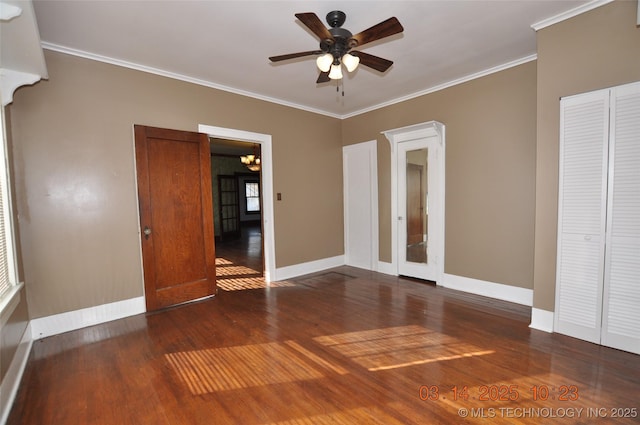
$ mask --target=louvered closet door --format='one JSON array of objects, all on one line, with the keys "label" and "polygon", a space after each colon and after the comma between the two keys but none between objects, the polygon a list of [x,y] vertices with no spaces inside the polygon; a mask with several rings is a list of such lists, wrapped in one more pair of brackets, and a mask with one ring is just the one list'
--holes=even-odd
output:
[{"label": "louvered closet door", "polygon": [[608,206],[604,292],[604,305],[602,331],[602,344],[640,354],[640,84],[633,84],[612,89],[611,100],[611,115]]},{"label": "louvered closet door", "polygon": [[606,184],[608,148],[609,91],[600,91],[589,94],[563,98],[561,104],[559,211],[557,280],[555,318],[555,331],[596,343],[600,343],[604,266],[605,220],[606,204]]}]

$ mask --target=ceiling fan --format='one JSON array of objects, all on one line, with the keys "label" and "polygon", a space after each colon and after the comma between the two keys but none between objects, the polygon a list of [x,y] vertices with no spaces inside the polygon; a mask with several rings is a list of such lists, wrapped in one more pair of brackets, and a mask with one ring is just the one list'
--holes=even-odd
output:
[{"label": "ceiling fan", "polygon": [[330,11],[325,18],[330,27],[327,29],[315,13],[299,13],[294,15],[320,39],[320,48],[321,49],[269,57],[270,61],[277,62],[307,56],[319,55],[316,62],[321,72],[316,83],[322,83],[342,79],[342,73],[341,64],[344,64],[349,72],[354,71],[359,63],[383,73],[394,63],[389,60],[363,52],[351,49],[358,48],[368,43],[396,34],[403,32],[404,28],[394,16],[355,35],[348,30],[342,27],[346,19],[346,14],[341,11]]}]

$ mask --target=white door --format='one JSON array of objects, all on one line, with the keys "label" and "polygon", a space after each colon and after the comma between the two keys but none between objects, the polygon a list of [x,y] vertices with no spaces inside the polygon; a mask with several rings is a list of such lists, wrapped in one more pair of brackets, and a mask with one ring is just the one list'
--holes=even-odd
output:
[{"label": "white door", "polygon": [[561,111],[558,252],[555,319],[554,331],[590,341],[640,354],[640,226],[640,101],[640,82],[561,99]]},{"label": "white door", "polygon": [[600,342],[605,241],[606,183],[608,156],[608,142],[609,94],[605,90],[585,95],[561,99],[558,247],[555,331],[596,343]]},{"label": "white door", "polygon": [[397,230],[398,273],[401,275],[434,281],[438,280],[438,226],[438,211],[441,206],[437,197],[438,162],[436,157],[440,139],[436,136],[398,143],[397,160],[397,181],[398,187],[397,194],[398,218]]},{"label": "white door", "polygon": [[611,114],[610,122],[609,163],[607,225],[602,327],[602,344],[640,354],[640,164],[640,83],[612,88],[610,108]]},{"label": "white door", "polygon": [[378,218],[377,173],[377,141],[372,141],[343,147],[343,174],[344,196],[344,222],[345,264],[352,266],[369,270],[376,270],[378,257]]}]

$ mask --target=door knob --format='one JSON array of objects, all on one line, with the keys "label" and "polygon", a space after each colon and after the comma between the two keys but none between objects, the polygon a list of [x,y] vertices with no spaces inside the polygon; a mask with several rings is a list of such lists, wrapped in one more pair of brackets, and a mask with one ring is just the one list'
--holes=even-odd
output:
[{"label": "door knob", "polygon": [[146,225],[143,232],[145,236],[146,241],[147,240],[148,240],[150,235],[151,235],[152,232],[151,229],[147,226]]}]

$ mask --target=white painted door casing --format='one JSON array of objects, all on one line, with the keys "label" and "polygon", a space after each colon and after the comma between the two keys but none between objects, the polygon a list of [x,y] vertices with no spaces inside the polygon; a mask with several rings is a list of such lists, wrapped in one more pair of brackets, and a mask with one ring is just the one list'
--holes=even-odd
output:
[{"label": "white painted door casing", "polygon": [[400,274],[398,236],[400,223],[398,219],[399,213],[398,155],[400,143],[436,137],[437,143],[434,147],[435,158],[436,164],[433,164],[436,175],[432,180],[434,183],[432,193],[428,194],[432,200],[432,206],[437,208],[430,208],[430,212],[433,216],[434,228],[430,229],[431,246],[433,254],[436,258],[435,265],[435,275],[429,278],[437,283],[441,281],[444,274],[445,202],[445,153],[446,149],[445,126],[436,120],[382,132],[390,142],[391,150],[391,246],[391,269],[395,271],[396,275]]}]

